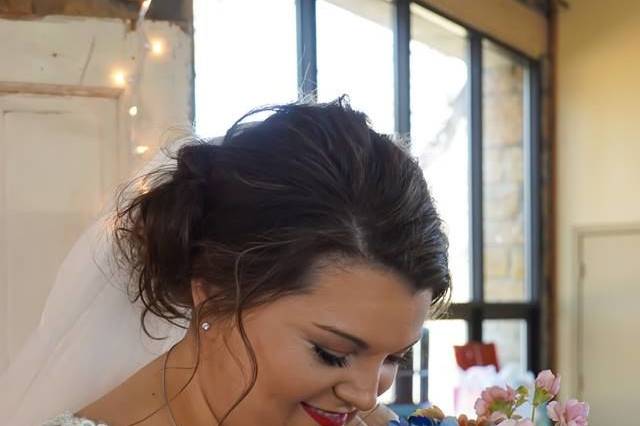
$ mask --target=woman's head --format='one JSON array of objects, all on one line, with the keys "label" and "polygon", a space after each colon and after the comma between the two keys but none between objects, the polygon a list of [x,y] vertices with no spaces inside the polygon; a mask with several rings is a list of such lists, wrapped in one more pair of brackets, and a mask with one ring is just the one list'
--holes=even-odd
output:
[{"label": "woman's head", "polygon": [[[130,200],[122,198],[116,222],[116,242],[120,254],[135,277],[134,295],[142,299],[148,312],[172,320],[184,318],[197,325],[206,319],[214,328],[230,323],[259,373],[248,382],[256,384],[252,395],[275,396],[285,385],[269,375],[286,366],[307,378],[320,371],[307,387],[281,397],[319,403],[319,408],[362,408],[368,403],[348,401],[358,388],[343,375],[332,376],[311,362],[331,360],[322,349],[336,355],[361,354],[351,367],[334,366],[337,370],[357,369],[373,374],[373,365],[379,362],[379,376],[390,384],[396,369],[387,367],[419,333],[428,305],[444,305],[450,282],[447,260],[447,242],[421,170],[405,149],[369,128],[366,117],[341,100],[325,104],[294,104],[270,108],[272,114],[262,122],[248,126],[236,123],[227,133],[220,145],[197,139],[178,149],[176,167],[158,170],[145,177],[147,190]],[[275,361],[268,354],[297,357],[300,346],[308,352],[297,370],[291,360],[270,371]],[[354,347],[327,327],[354,335],[370,347]],[[293,379],[281,370],[281,380]],[[319,379],[332,377],[332,386]],[[274,337],[264,341],[270,329]]]}]

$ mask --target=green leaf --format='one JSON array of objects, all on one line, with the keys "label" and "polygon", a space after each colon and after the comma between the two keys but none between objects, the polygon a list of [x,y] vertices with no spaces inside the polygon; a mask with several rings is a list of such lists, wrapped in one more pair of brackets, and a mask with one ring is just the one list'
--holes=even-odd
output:
[{"label": "green leaf", "polygon": [[538,406],[547,402],[551,400],[552,399],[552,395],[551,395],[545,390],[540,388],[536,388],[533,401],[532,403],[534,406]]},{"label": "green leaf", "polygon": [[522,396],[528,396],[529,394],[529,390],[526,386],[522,385],[516,389],[516,391],[517,393]]}]

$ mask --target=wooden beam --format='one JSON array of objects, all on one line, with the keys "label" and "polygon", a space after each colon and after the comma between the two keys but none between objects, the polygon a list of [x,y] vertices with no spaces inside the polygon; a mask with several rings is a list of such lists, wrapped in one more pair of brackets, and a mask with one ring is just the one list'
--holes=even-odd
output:
[{"label": "wooden beam", "polygon": [[[84,0],[0,0],[0,16],[16,19],[38,16],[57,15],[102,17],[135,20],[139,12],[142,0],[94,0],[90,1]],[[163,20],[180,23],[184,28],[189,28],[192,18],[192,0],[153,0],[146,18],[153,20]]]},{"label": "wooden beam", "polygon": [[118,99],[123,92],[123,89],[106,87],[77,86],[53,84],[33,83],[11,82],[4,82],[0,81],[0,96],[8,94],[22,94],[45,95],[68,96],[111,98]]},{"label": "wooden beam", "polygon": [[548,21],[544,15],[514,0],[419,0],[417,2],[461,24],[472,28],[534,59],[539,59],[547,53],[547,47]]}]

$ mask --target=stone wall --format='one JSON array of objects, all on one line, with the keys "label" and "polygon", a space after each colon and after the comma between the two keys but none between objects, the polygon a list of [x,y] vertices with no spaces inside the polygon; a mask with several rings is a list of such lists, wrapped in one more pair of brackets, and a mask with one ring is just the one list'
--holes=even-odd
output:
[{"label": "stone wall", "polygon": [[[485,280],[485,301],[490,302],[521,302],[525,300],[524,215],[525,208],[524,201],[523,137],[524,133],[524,67],[491,44],[486,44],[483,84],[483,133],[484,210]],[[494,320],[483,323],[484,341],[496,342],[500,364],[517,363],[526,368],[526,356],[524,342],[526,331],[521,320]]]},{"label": "stone wall", "polygon": [[484,190],[485,297],[488,302],[524,301],[524,193],[523,170],[523,92],[524,68],[515,62],[501,58],[485,65],[483,82],[484,144],[483,152]]}]

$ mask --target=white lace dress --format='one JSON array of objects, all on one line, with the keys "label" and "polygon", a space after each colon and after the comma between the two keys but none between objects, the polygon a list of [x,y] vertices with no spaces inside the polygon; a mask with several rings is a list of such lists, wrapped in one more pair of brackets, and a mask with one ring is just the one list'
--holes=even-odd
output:
[{"label": "white lace dress", "polygon": [[[380,403],[373,411],[366,414],[361,418],[360,416],[356,416],[347,426],[387,426],[389,421],[398,419],[397,415],[387,407]],[[68,411],[44,423],[42,426],[108,426],[107,424],[101,422],[75,416],[69,411]],[[366,422],[362,420],[366,418]]]},{"label": "white lace dress", "polygon": [[74,416],[71,412],[67,411],[62,414],[55,417],[46,422],[41,426],[109,426],[105,423],[104,423]]}]

